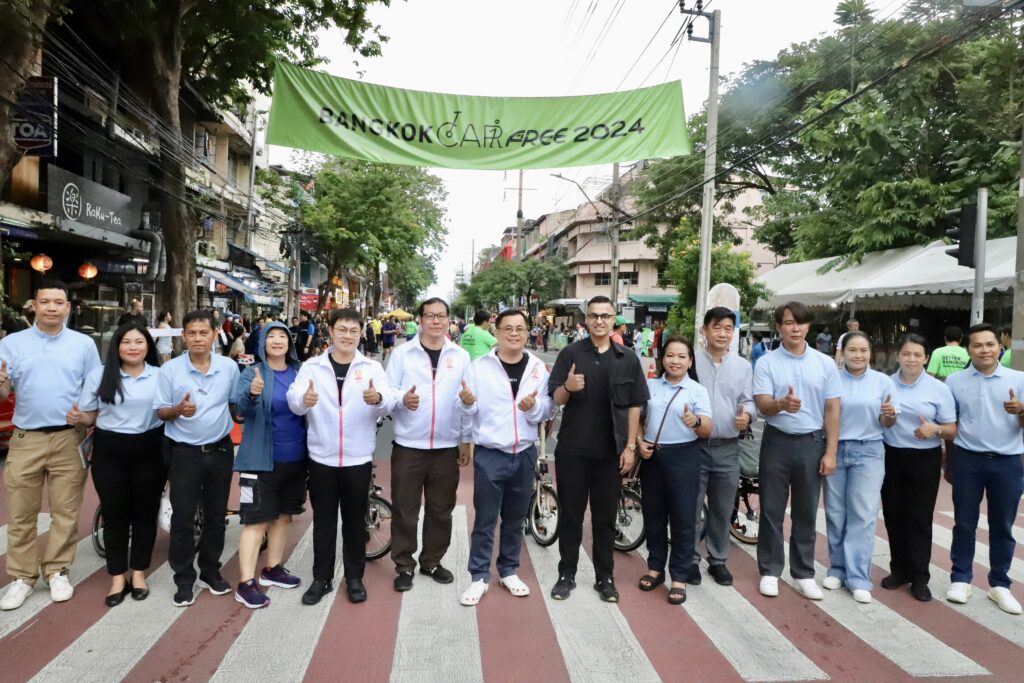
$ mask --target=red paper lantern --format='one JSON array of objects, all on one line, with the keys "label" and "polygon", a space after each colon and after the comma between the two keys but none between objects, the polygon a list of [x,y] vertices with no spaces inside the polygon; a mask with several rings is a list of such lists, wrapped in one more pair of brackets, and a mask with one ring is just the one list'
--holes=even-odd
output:
[{"label": "red paper lantern", "polygon": [[41,273],[45,273],[52,268],[53,264],[52,259],[44,254],[41,253],[34,256],[30,261],[30,266],[35,270]]},{"label": "red paper lantern", "polygon": [[86,262],[80,265],[78,269],[78,272],[81,277],[87,280],[94,278],[98,273],[98,268],[94,264]]}]

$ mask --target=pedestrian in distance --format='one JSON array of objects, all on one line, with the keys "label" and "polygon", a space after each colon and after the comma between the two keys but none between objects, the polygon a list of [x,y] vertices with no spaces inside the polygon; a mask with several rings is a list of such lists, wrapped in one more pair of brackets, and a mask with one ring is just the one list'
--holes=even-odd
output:
[{"label": "pedestrian in distance", "polygon": [[[221,511],[226,510],[231,483],[234,448],[230,438],[234,405],[238,393],[239,373],[236,364],[226,357],[213,353],[213,343],[217,333],[214,319],[208,311],[198,310],[187,313],[183,320],[183,336],[187,352],[161,366],[154,407],[165,424],[164,428],[172,511],[169,563],[173,571],[176,590],[173,599],[174,606],[185,607],[194,603],[197,574],[195,563],[198,554],[198,586],[217,596],[229,594],[232,588],[220,573],[225,534],[225,517]],[[198,544],[194,540],[194,518],[200,505],[203,511],[202,531]]]},{"label": "pedestrian in distance", "polygon": [[405,322],[404,327],[405,338],[407,342],[412,341],[418,333],[419,329],[417,324],[414,319],[410,319]]},{"label": "pedestrian in distance", "polygon": [[[156,346],[158,355],[161,363],[167,362],[173,355],[173,338],[170,336],[161,336],[156,339]],[[172,313],[168,311],[162,311],[157,320],[157,329],[171,329]]]},{"label": "pedestrian in distance", "polygon": [[[666,582],[665,569],[667,560],[671,579],[667,602],[676,606],[687,601],[686,584],[698,570],[692,550],[696,545],[697,514],[701,475],[702,448],[699,440],[707,438],[713,431],[712,406],[707,390],[688,375],[693,359],[692,345],[685,338],[675,336],[666,341],[663,376],[646,381],[650,397],[647,402],[643,437],[638,442],[642,461],[639,474],[644,497],[643,514],[648,554],[648,572],[639,579],[639,588],[643,591],[651,591]],[[668,532],[670,527],[673,541],[669,552]]]},{"label": "pedestrian in distance", "polygon": [[163,424],[154,407],[160,364],[157,346],[146,328],[134,321],[120,326],[112,335],[105,365],[94,369],[87,377],[80,398],[68,413],[68,423],[86,427],[95,426],[93,433],[92,477],[103,513],[103,535],[107,569],[112,585],[104,601],[108,607],[116,607],[130,593],[135,600],[142,600],[150,595],[144,572],[150,567],[161,497],[167,477],[162,455]]},{"label": "pedestrian in distance", "polygon": [[497,343],[495,337],[489,332],[491,314],[485,310],[478,310],[474,315],[473,326],[467,326],[459,341],[459,345],[468,352],[472,361],[486,355]]},{"label": "pedestrian in distance", "polygon": [[844,334],[842,345],[843,364],[840,370],[840,427],[835,471],[825,479],[825,508],[830,566],[823,584],[828,589],[848,588],[857,602],[866,603],[871,602],[871,561],[885,469],[883,430],[895,425],[901,410],[899,396],[890,377],[870,368],[871,346],[867,335],[859,330]]},{"label": "pedestrian in distance", "polygon": [[292,413],[305,416],[308,424],[309,478],[308,485],[313,514],[313,580],[302,599],[303,604],[316,605],[333,587],[339,511],[342,531],[342,556],[347,596],[351,603],[365,602],[367,594],[363,581],[366,559],[367,533],[365,523],[376,441],[377,421],[393,409],[398,397],[390,388],[381,365],[358,352],[361,323],[359,314],[351,309],[336,309],[329,318],[330,350],[303,365],[287,396]]},{"label": "pedestrian in distance", "polygon": [[555,405],[547,393],[548,371],[538,357],[524,350],[528,329],[528,319],[523,311],[511,309],[500,312],[495,321],[498,344],[494,350],[471,364],[459,395],[460,411],[470,421],[474,445],[474,501],[475,517],[471,540],[469,567],[471,582],[461,597],[461,604],[469,606],[476,605],[488,590],[495,532],[499,516],[501,520],[497,565],[500,583],[515,597],[527,596],[531,590],[517,575],[525,520],[533,490],[534,470],[538,455],[535,442],[539,436],[538,427],[551,417]]},{"label": "pedestrian in distance", "polygon": [[1024,373],[999,365],[999,344],[995,328],[986,322],[970,327],[967,334],[970,367],[949,376],[946,383],[952,394],[959,414],[951,465],[947,455],[947,469],[952,469],[954,516],[953,539],[950,554],[952,566],[950,587],[946,596],[948,601],[963,604],[970,598],[977,529],[982,498],[987,502],[989,549],[988,597],[1007,613],[1019,615],[1022,611],[1020,603],[1011,595],[1009,574],[1016,543],[1012,533],[1024,487],[1024,468],[1021,457],[1024,446],[1024,404],[1019,400],[1024,394]]},{"label": "pedestrian in distance", "polygon": [[963,333],[961,328],[957,326],[948,326],[944,331],[945,346],[935,349],[931,356],[927,370],[928,374],[944,382],[950,375],[967,367],[970,362],[969,352],[962,346]]},{"label": "pedestrian in distance", "polygon": [[779,347],[761,357],[754,369],[753,392],[758,411],[766,421],[761,447],[759,476],[762,513],[757,549],[761,594],[770,597],[778,596],[778,582],[785,563],[783,525],[788,501],[791,505],[791,522],[789,563],[796,590],[808,599],[819,600],[824,596],[814,578],[814,549],[816,538],[816,522],[822,479],[835,471],[840,423],[840,377],[835,361],[815,350],[806,341],[811,315],[801,302],[787,302],[774,309],[774,320],[782,341]]},{"label": "pedestrian in distance", "polygon": [[641,409],[650,398],[639,358],[624,347],[613,343],[610,338],[615,312],[609,297],[595,296],[588,301],[586,314],[589,336],[571,344],[559,352],[549,378],[548,392],[557,405],[565,406],[555,453],[556,474],[561,505],[558,524],[559,577],[551,592],[552,599],[564,600],[574,591],[585,512],[589,501],[593,536],[593,560],[596,577],[594,588],[605,602],[617,602],[619,597],[613,578],[614,562],[615,514],[622,476],[630,471],[635,461]]},{"label": "pedestrian in distance", "polygon": [[[282,322],[272,322],[262,327],[255,362],[242,372],[235,401],[237,414],[246,421],[233,469],[239,473],[239,516],[243,526],[239,542],[239,581],[233,597],[247,608],[256,609],[269,605],[271,599],[257,587],[297,588],[302,582],[283,566],[284,547],[292,517],[302,512],[306,496],[307,462],[306,420],[291,411],[286,394],[296,379],[300,365],[288,328]],[[257,578],[256,570],[263,538],[267,539],[266,560]]]},{"label": "pedestrian in distance", "polygon": [[394,349],[397,336],[399,332],[399,327],[396,319],[392,316],[382,326],[382,346],[383,350],[382,361],[385,361]]},{"label": "pedestrian in distance", "polygon": [[610,337],[613,342],[623,346],[627,346],[626,340],[627,330],[627,323],[625,317],[617,314],[614,323]]},{"label": "pedestrian in distance", "polygon": [[[730,544],[730,530],[740,472],[740,435],[749,429],[757,411],[752,397],[752,368],[749,361],[730,351],[735,329],[736,316],[730,309],[715,306],[706,312],[701,332],[706,341],[706,348],[695,351],[696,380],[708,391],[712,415],[717,416],[708,437],[700,442],[702,447],[697,500],[697,516],[706,497],[708,510],[704,525],[709,575],[720,585],[732,585],[733,578],[726,565]],[[700,584],[700,537],[696,541],[695,564],[690,583]]]},{"label": "pedestrian in distance", "polygon": [[[68,286],[58,281],[43,281],[35,288],[33,306],[34,322],[31,328],[6,335],[0,342],[0,401],[6,401],[12,389],[18,392],[13,418],[14,428],[4,470],[5,493],[8,512],[6,570],[13,579],[0,602],[0,610],[18,609],[33,591],[41,572],[48,583],[52,602],[69,601],[74,591],[67,572],[74,561],[77,541],[77,521],[87,474],[78,450],[84,433],[68,420],[68,414],[79,400],[85,378],[101,364],[94,340],[65,326],[70,310]],[[42,559],[37,550],[37,523],[44,485],[47,491],[51,525]]]},{"label": "pedestrian in distance", "polygon": [[999,337],[1002,350],[999,360],[1001,365],[1008,368],[1011,368],[1012,350],[1012,328],[1008,325],[1004,325],[999,328]]},{"label": "pedestrian in distance", "polygon": [[892,377],[901,410],[894,424],[884,429],[885,475],[882,487],[882,506],[890,551],[890,574],[881,580],[881,588],[892,590],[910,583],[911,596],[920,601],[930,601],[932,596],[929,587],[933,515],[941,477],[943,439],[951,441],[957,432],[955,403],[949,387],[925,373],[928,360],[924,338],[911,332],[902,338],[897,346],[898,370]]},{"label": "pedestrian in distance", "polygon": [[[392,414],[395,425],[395,436],[391,462],[391,479],[393,512],[391,557],[395,564],[394,590],[401,592],[411,590],[417,561],[420,573],[442,584],[452,583],[455,577],[441,562],[451,542],[452,520],[460,469],[470,462],[470,427],[456,405],[470,361],[469,354],[446,337],[449,314],[448,304],[440,298],[430,298],[420,304],[417,311],[420,333],[394,351],[386,370],[388,385],[398,391],[401,397]],[[417,549],[417,530],[421,505],[424,509],[422,546],[418,559],[413,559]]]},{"label": "pedestrian in distance", "polygon": [[841,365],[842,359],[842,347],[844,338],[849,332],[859,331],[860,327],[860,322],[856,319],[851,317],[846,324],[846,332],[840,335],[836,343],[834,355],[834,359],[837,366]]}]

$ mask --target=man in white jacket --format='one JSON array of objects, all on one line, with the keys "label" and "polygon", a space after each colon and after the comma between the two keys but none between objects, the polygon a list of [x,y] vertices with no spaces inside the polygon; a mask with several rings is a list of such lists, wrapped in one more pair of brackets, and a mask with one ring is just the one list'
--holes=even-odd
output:
[{"label": "man in white jacket", "polygon": [[524,348],[530,328],[526,314],[519,310],[505,310],[498,314],[496,324],[497,348],[472,363],[459,395],[459,406],[462,413],[472,420],[472,438],[476,445],[474,459],[474,499],[475,517],[468,568],[473,580],[461,597],[461,604],[469,606],[476,605],[488,590],[495,529],[500,512],[501,527],[497,565],[500,582],[514,596],[521,597],[529,594],[529,587],[516,575],[523,535],[523,521],[528,511],[532,489],[537,452],[538,426],[551,416],[555,404],[547,392],[548,373],[543,362]]},{"label": "man in white jacket", "polygon": [[469,354],[446,337],[449,320],[449,305],[441,298],[430,298],[418,306],[419,332],[412,340],[396,348],[391,355],[386,372],[388,383],[401,397],[392,414],[395,424],[395,437],[391,463],[391,479],[393,511],[391,556],[396,568],[395,590],[400,592],[412,589],[420,506],[425,510],[422,547],[418,560],[421,573],[442,584],[454,582],[454,574],[440,564],[451,542],[452,518],[459,478],[459,467],[469,463],[469,429],[456,405],[470,359]]},{"label": "man in white jacket", "polygon": [[340,508],[342,527],[342,552],[348,599],[354,603],[366,601],[366,591],[362,581],[366,559],[366,538],[365,519],[376,439],[376,421],[393,409],[399,395],[389,388],[382,366],[357,351],[362,326],[359,314],[350,308],[332,311],[329,326],[332,349],[312,358],[301,367],[287,394],[288,404],[293,413],[306,416],[308,453],[310,458],[308,486],[313,513],[313,581],[301,600],[306,605],[315,605],[331,590],[336,557],[338,513]]}]

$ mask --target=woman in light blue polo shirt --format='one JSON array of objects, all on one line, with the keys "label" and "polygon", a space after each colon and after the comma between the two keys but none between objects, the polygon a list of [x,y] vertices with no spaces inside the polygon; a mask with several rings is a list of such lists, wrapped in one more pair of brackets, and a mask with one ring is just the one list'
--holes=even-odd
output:
[{"label": "woman in light blue polo shirt", "polygon": [[957,432],[957,415],[953,395],[945,383],[927,374],[928,357],[925,339],[917,334],[907,334],[896,348],[899,367],[893,378],[901,410],[894,426],[885,429],[885,477],[882,489],[882,505],[890,550],[890,574],[880,582],[884,589],[894,589],[910,583],[910,593],[920,602],[932,599],[928,586],[934,509],[940,482],[942,462],[942,439],[952,440]]},{"label": "woman in light blue polo shirt", "polygon": [[[112,578],[111,588],[104,602],[109,607],[117,606],[129,592],[135,600],[143,600],[149,595],[144,572],[150,567],[160,501],[167,476],[162,456],[163,425],[153,405],[157,390],[159,358],[156,345],[145,327],[130,321],[117,329],[111,339],[105,365],[94,370],[86,377],[79,402],[68,413],[68,424],[96,425],[93,434],[92,476],[103,512],[103,530],[107,569]],[[125,577],[130,568],[130,578]]]},{"label": "woman in light blue polo shirt", "polygon": [[901,407],[892,380],[887,376],[870,368],[871,346],[866,333],[852,330],[843,336],[841,350],[844,366],[840,371],[840,431],[835,472],[825,478],[825,506],[830,566],[823,587],[834,590],[846,585],[857,602],[866,603],[871,601],[871,561],[877,517],[881,502],[881,488],[885,472],[883,440],[883,428],[894,425]]},{"label": "woman in light blue polo shirt", "polygon": [[[665,569],[667,560],[672,581],[668,596],[669,604],[682,604],[686,599],[686,583],[695,571],[694,552],[702,450],[697,439],[709,437],[712,432],[711,405],[707,390],[687,375],[694,358],[691,344],[684,337],[672,336],[667,341],[664,351],[662,376],[647,380],[650,395],[644,420],[644,436],[637,441],[641,457],[640,476],[644,500],[643,513],[648,553],[648,572],[639,579],[640,590],[651,591],[665,582]],[[672,533],[671,556],[669,557],[668,530],[670,524]]]}]

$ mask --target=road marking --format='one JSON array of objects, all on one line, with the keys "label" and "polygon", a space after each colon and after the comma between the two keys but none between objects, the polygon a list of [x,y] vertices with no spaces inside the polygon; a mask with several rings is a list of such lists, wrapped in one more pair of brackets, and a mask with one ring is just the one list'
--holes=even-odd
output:
[{"label": "road marking", "polygon": [[557,601],[550,597],[550,588],[557,582],[559,557],[557,545],[543,548],[533,543],[526,543],[570,678],[573,682],[606,681],[629,681],[635,683],[660,680],[659,676],[637,640],[625,618],[616,605],[602,602],[592,587],[595,577],[593,565],[587,553],[581,549],[576,578],[578,587],[567,601]]},{"label": "road marking", "polygon": [[[41,535],[49,530],[51,523],[51,517],[50,513],[44,512],[39,512],[37,519],[37,535]],[[8,547],[8,525],[2,525],[0,528],[0,555],[6,554]]]},{"label": "road marking", "polygon": [[[254,611],[248,622],[234,642],[211,681],[253,681],[257,680],[300,681],[305,675],[322,630],[338,592],[338,585],[315,606],[301,604],[301,595],[306,586],[294,589],[271,588],[268,594],[271,598],[271,606]],[[313,527],[311,523],[292,553],[288,563],[293,574],[302,577],[312,577],[313,554],[312,549]],[[269,643],[273,643],[275,655],[271,657],[264,656]],[[336,560],[335,575],[341,575],[341,553]]]},{"label": "road marking", "polygon": [[[987,670],[877,600],[867,604],[856,603],[848,592],[824,590],[824,600],[810,601],[857,637],[905,671],[914,676],[949,676],[990,675]],[[745,552],[756,559],[756,547],[737,544]],[[819,563],[815,562],[817,576],[825,575],[826,568]],[[793,586],[794,580],[787,574],[779,579]],[[825,514],[819,509],[819,516]],[[786,549],[788,566],[788,547]]]},{"label": "road marking", "polygon": [[[35,591],[29,596],[21,607],[15,610],[7,611],[0,611],[0,638],[4,637],[30,620],[46,607],[52,604],[47,586],[43,583],[39,582]],[[91,534],[77,542],[75,560],[68,573],[72,586],[77,585],[85,580],[92,574],[105,566],[105,560],[98,556],[93,548]]]},{"label": "road marking", "polygon": [[[687,600],[683,608],[745,681],[758,681],[823,680],[830,677],[802,653],[751,604],[735,588],[711,585],[706,582],[704,587],[687,589]],[[645,543],[636,552],[647,561],[647,549]]]},{"label": "road marking", "polygon": [[[1012,526],[1012,532],[1015,539],[1018,543],[1024,543],[1024,527],[1017,525]],[[978,528],[987,531],[989,530],[989,526],[986,514],[980,514],[979,517]],[[956,519],[953,511],[941,511],[938,513],[950,519]]]},{"label": "road marking", "polygon": [[[953,531],[939,524],[932,524],[933,542],[947,549],[951,548],[953,536]],[[991,568],[989,561],[990,549],[988,545],[975,541],[975,549],[974,562],[987,568]],[[1024,561],[1014,556],[1007,575],[1013,580],[1020,582],[1024,581]]]},{"label": "road marking", "polygon": [[[475,608],[464,607],[459,602],[460,595],[469,585],[470,577],[465,570],[469,557],[469,534],[466,507],[458,504],[453,511],[451,544],[445,558],[445,564],[456,576],[454,584],[442,585],[425,576],[418,575],[413,589],[403,595],[390,678],[392,682],[405,681],[420,683],[424,681],[473,682],[484,680]],[[423,513],[421,509],[420,528],[422,532]]]},{"label": "road marking", "polygon": [[[126,600],[117,607],[109,610],[57,656],[31,680],[41,683],[57,682],[80,683],[87,671],[87,680],[106,681],[122,680],[177,619],[189,609],[202,609],[201,604],[184,608],[173,606],[172,597],[176,589],[170,564],[165,562],[146,579],[152,593],[146,601]],[[225,536],[225,548],[237,549],[241,526],[237,524],[228,524]],[[221,596],[218,600],[232,600],[232,596]]]}]

